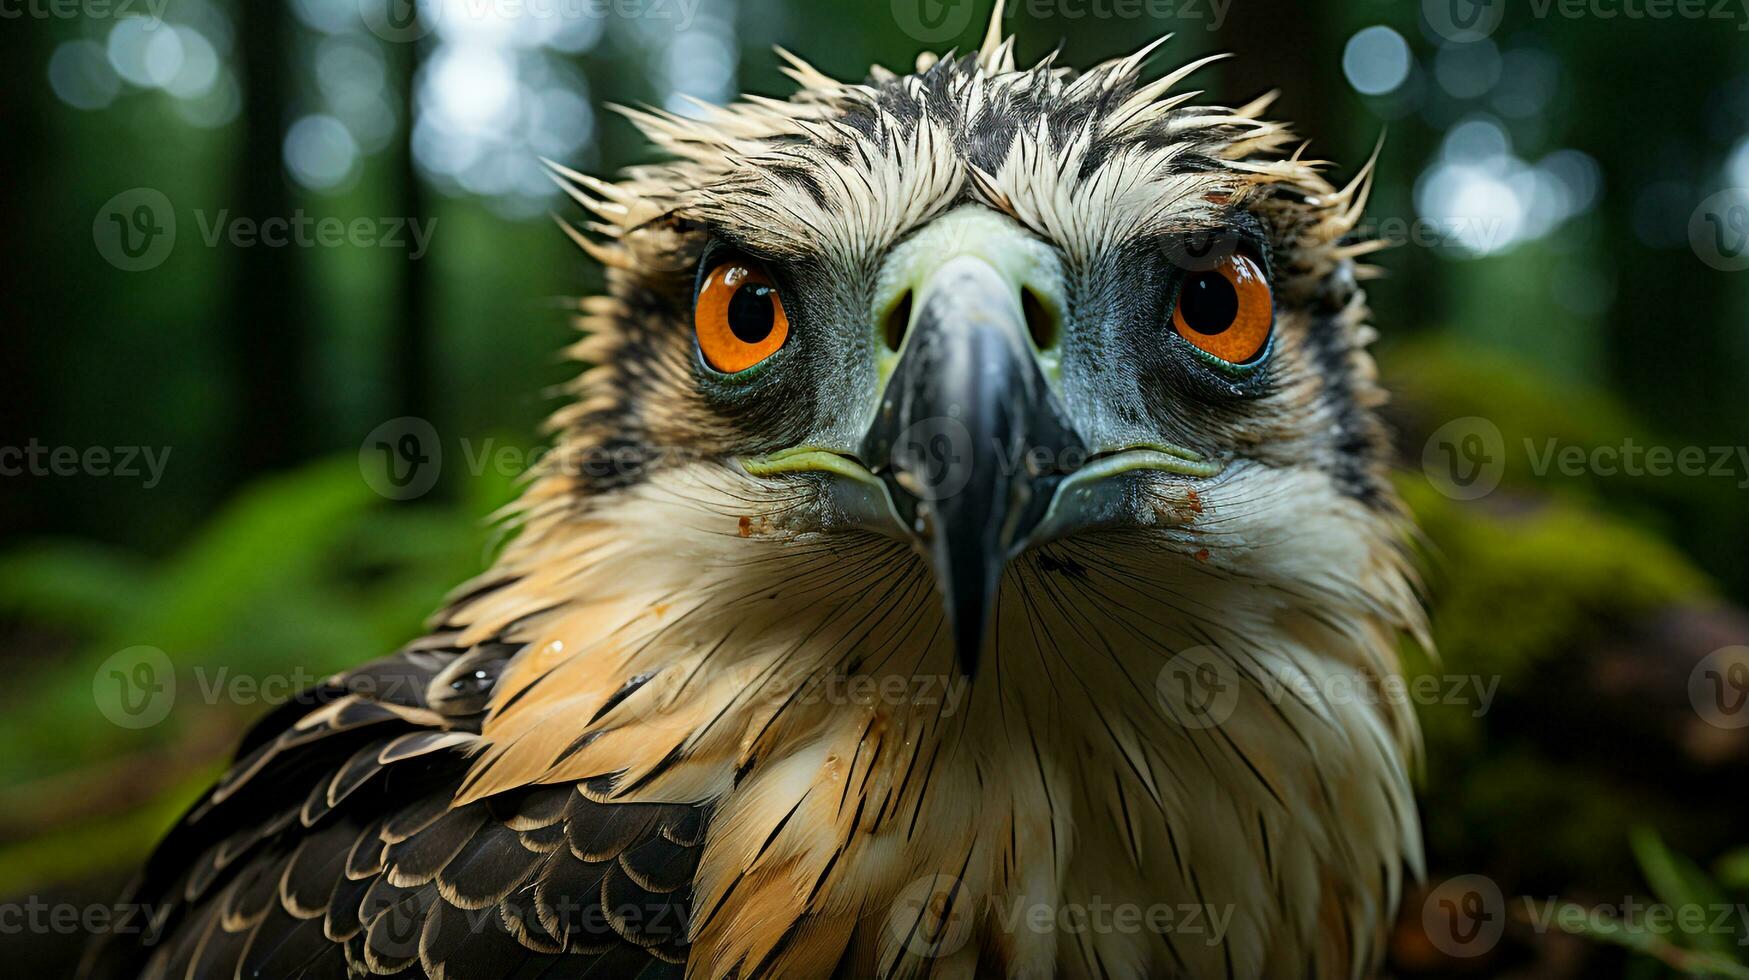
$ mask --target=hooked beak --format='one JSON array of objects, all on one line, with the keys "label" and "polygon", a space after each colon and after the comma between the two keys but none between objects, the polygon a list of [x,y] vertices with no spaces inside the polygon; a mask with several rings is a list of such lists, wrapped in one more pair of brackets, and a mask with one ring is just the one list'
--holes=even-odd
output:
[{"label": "hooked beak", "polygon": [[1085,433],[1077,430],[1042,366],[1057,354],[1036,349],[1021,296],[1029,291],[1045,315],[1064,308],[1063,274],[1054,253],[1006,217],[970,203],[936,219],[887,257],[871,313],[904,308],[899,298],[909,291],[911,313],[896,360],[891,365],[872,423],[860,437],[852,430],[740,462],[750,476],[765,477],[807,472],[829,475],[836,515],[846,524],[908,540],[930,565],[947,614],[961,667],[972,675],[984,650],[1005,566],[1030,547],[1130,519],[1125,473],[1153,471],[1205,479],[1220,473],[1222,464],[1166,442],[1103,439],[1090,456]]},{"label": "hooked beak", "polygon": [[1031,345],[1018,287],[983,258],[963,253],[937,269],[918,291],[914,319],[874,421],[863,440],[860,456],[887,488],[894,509],[932,569],[947,612],[961,666],[971,675],[980,657],[1004,569],[1028,544],[1049,510],[1060,483],[1086,460],[1088,453],[1047,382]]}]

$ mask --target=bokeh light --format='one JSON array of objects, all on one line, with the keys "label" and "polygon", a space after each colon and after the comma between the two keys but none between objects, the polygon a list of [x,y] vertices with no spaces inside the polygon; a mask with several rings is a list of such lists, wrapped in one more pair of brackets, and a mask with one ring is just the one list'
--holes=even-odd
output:
[{"label": "bokeh light", "polygon": [[1407,42],[1397,31],[1382,25],[1375,25],[1357,32],[1346,45],[1343,57],[1343,71],[1351,86],[1362,95],[1386,95],[1401,86],[1409,74],[1412,60]]},{"label": "bokeh light", "polygon": [[1447,45],[1440,49],[1434,60],[1434,73],[1440,87],[1455,99],[1472,99],[1484,95],[1498,83],[1502,74],[1502,60],[1498,50],[1491,41],[1484,39],[1472,43]]},{"label": "bokeh light", "polygon": [[1438,228],[1444,241],[1460,256],[1481,256],[1499,253],[1521,243],[1547,236],[1567,221],[1594,208],[1602,192],[1602,172],[1594,160],[1578,150],[1565,149],[1551,153],[1533,165],[1514,153],[1510,133],[1496,117],[1475,114],[1451,128],[1442,142],[1438,158],[1418,179],[1414,194],[1418,214]]},{"label": "bokeh light", "polygon": [[95,110],[108,107],[121,90],[120,80],[110,63],[104,47],[89,39],[61,43],[50,58],[48,74],[52,89],[63,102],[80,109]]},{"label": "bokeh light", "polygon": [[284,143],[284,157],[288,170],[299,183],[313,190],[326,190],[341,187],[357,173],[361,149],[341,120],[329,115],[310,115],[297,120],[288,130]]}]

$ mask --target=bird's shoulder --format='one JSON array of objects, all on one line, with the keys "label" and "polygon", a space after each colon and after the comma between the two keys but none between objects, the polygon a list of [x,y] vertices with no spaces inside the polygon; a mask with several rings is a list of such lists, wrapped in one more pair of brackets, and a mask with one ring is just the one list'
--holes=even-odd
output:
[{"label": "bird's shoulder", "polygon": [[475,749],[492,685],[517,646],[494,642],[462,647],[439,635],[315,686],[273,712],[250,730],[229,770],[165,837],[120,904],[119,925],[86,958],[87,977],[406,977],[497,978],[546,976],[680,977],[687,954],[687,916],[706,817],[697,806],[603,802],[576,784],[528,787],[457,806],[453,799]]}]

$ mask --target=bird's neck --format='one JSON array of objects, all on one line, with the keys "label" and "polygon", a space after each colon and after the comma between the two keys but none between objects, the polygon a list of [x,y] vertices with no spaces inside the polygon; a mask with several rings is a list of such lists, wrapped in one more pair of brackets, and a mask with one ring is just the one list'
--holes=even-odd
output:
[{"label": "bird's neck", "polygon": [[974,678],[959,671],[925,567],[904,546],[873,537],[791,535],[736,515],[733,500],[667,487],[635,492],[585,515],[538,511],[488,579],[501,585],[456,605],[448,620],[466,643],[506,639],[526,646],[500,681],[467,799],[531,784],[573,782],[603,801],[693,803],[710,807],[710,831],[695,886],[692,976],[714,976],[764,965],[779,975],[826,976],[842,963],[887,975],[1093,975],[1093,962],[1138,964],[1146,973],[1300,975],[1309,961],[1339,972],[1373,947],[1402,863],[1416,848],[1404,755],[1408,722],[1387,707],[1301,696],[1390,656],[1396,632],[1360,603],[1303,608],[1287,595],[1182,563],[1141,583],[1123,567],[1067,545],[1020,559],[1006,576],[988,652]]}]

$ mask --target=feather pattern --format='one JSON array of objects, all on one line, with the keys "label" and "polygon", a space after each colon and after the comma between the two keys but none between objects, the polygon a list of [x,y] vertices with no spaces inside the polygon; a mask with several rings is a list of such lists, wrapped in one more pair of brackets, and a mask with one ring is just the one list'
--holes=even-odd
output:
[{"label": "feather pattern", "polygon": [[[1333,695],[1395,676],[1399,637],[1426,638],[1402,513],[1390,486],[1357,259],[1369,246],[1353,240],[1372,167],[1339,189],[1266,112],[1270,95],[1235,108],[1198,105],[1177,87],[1210,58],[1143,81],[1152,46],[1081,74],[1047,60],[1019,71],[999,10],[974,55],[919,58],[918,70],[841,83],[781,50],[797,94],[677,113],[623,110],[669,158],[608,182],[553,165],[554,179],[595,221],[564,232],[608,270],[608,295],[582,301],[574,358],[588,364],[550,424],[557,441],[511,514],[519,530],[486,575],[457,592],[419,643],[332,679],[269,716],[245,740],[234,766],[166,839],[128,896],[143,938],[94,947],[86,976],[446,977],[1360,977],[1370,971],[1419,844],[1409,776],[1417,732],[1406,704]],[[713,231],[763,255],[825,270],[845,309],[866,311],[881,258],[937,216],[970,203],[1054,245],[1070,275],[1097,278],[1141,241],[1219,228],[1242,212],[1273,246],[1279,328],[1270,395],[1250,411],[1185,418],[1224,458],[1218,477],[1140,491],[1145,527],[1073,537],[1020,556],[1000,583],[990,671],[973,682],[959,671],[925,564],[902,543],[822,521],[820,481],[751,478],[739,456],[793,444],[803,397],[749,421],[712,401],[699,383],[683,310],[701,250]],[[1105,903],[1203,915],[1201,928],[1068,931],[1022,924]],[[1207,650],[1234,694],[1230,721],[1202,726],[1170,692],[1171,670]],[[853,419],[855,371],[819,412]],[[1136,399],[1177,405],[1182,389],[1141,387]],[[1065,390],[1107,382],[1065,367]]]}]

